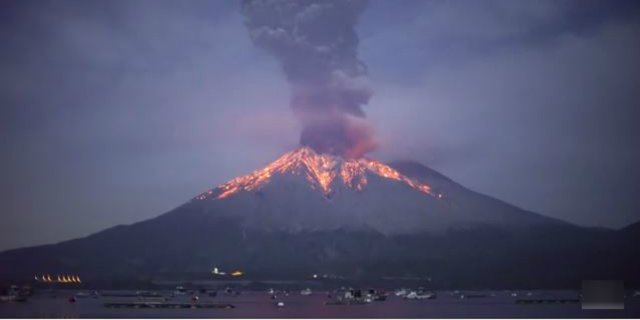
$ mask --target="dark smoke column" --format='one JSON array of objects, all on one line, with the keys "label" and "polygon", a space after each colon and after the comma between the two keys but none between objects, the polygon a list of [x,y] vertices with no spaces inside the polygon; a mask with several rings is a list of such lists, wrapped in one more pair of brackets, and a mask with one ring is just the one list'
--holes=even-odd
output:
[{"label": "dark smoke column", "polygon": [[365,122],[362,106],[368,102],[371,95],[365,66],[357,57],[358,38],[354,28],[358,18],[366,6],[366,1],[340,0],[244,0],[242,4],[242,9],[251,38],[254,43],[270,52],[281,64],[292,89],[291,106],[303,125],[300,143],[311,147],[319,152],[335,154],[350,157],[358,157],[371,150],[375,147],[372,130]]}]

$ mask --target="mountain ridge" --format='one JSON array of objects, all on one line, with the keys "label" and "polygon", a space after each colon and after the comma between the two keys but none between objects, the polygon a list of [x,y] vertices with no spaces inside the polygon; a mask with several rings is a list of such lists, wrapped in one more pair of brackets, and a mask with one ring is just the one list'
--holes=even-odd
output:
[{"label": "mountain ridge", "polygon": [[[592,230],[521,209],[498,200],[469,190],[426,166],[405,165],[394,168],[413,183],[428,185],[433,194],[427,194],[401,179],[392,179],[376,174],[367,177],[367,185],[361,189],[334,181],[329,192],[310,182],[305,172],[270,174],[269,181],[258,188],[238,190],[229,196],[216,198],[229,189],[212,189],[157,217],[129,225],[115,226],[89,236],[50,245],[8,250],[0,253],[0,279],[31,279],[34,274],[57,273],[80,274],[89,281],[104,279],[147,279],[169,274],[205,277],[213,266],[242,269],[254,279],[292,278],[303,279],[313,273],[337,274],[347,279],[367,279],[374,281],[390,276],[432,277],[435,281],[429,285],[444,287],[514,287],[558,287],[577,286],[580,280],[592,277],[608,278],[622,277],[637,282],[638,252],[628,243],[635,238],[614,230]],[[607,251],[611,256],[605,263],[599,255]]]}]

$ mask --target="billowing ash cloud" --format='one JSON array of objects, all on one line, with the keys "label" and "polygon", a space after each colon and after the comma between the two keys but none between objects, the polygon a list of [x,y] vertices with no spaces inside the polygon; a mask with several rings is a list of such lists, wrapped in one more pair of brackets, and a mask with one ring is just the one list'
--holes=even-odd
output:
[{"label": "billowing ash cloud", "polygon": [[374,148],[373,132],[363,119],[365,115],[362,109],[372,95],[368,82],[366,67],[357,57],[358,38],[354,28],[358,18],[367,5],[364,0],[245,0],[242,4],[242,9],[251,38],[256,45],[266,49],[280,62],[292,89],[291,107],[304,126],[299,143],[312,147],[319,152],[337,154],[349,157],[358,157]]}]

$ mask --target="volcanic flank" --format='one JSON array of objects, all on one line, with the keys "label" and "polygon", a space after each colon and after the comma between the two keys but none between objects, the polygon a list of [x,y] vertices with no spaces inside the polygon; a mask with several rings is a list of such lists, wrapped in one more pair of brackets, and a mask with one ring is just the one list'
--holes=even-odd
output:
[{"label": "volcanic flank", "polygon": [[[611,230],[592,230],[530,212],[467,189],[441,174],[415,162],[382,163],[365,157],[376,145],[372,129],[367,125],[363,108],[371,97],[366,67],[357,57],[358,38],[354,28],[367,3],[359,0],[243,0],[242,11],[252,41],[272,55],[280,63],[291,89],[290,107],[302,126],[299,148],[289,152],[262,168],[199,194],[188,202],[156,218],[125,226],[117,226],[89,236],[52,245],[12,250],[0,253],[0,280],[33,279],[34,275],[57,274],[77,274],[85,281],[124,279],[210,279],[212,267],[243,271],[251,280],[278,279],[308,280],[311,274],[328,274],[340,279],[366,279],[374,288],[385,284],[380,279],[391,277],[433,278],[428,286],[453,287],[512,287],[548,288],[577,286],[582,279],[639,279],[640,253],[631,243],[638,238],[638,228],[631,228],[621,233]],[[600,254],[607,252],[606,263]]]},{"label": "volcanic flank", "polygon": [[345,158],[341,156],[317,152],[308,147],[301,147],[282,156],[266,166],[247,175],[235,178],[215,188],[206,191],[192,199],[192,205],[201,206],[206,213],[238,219],[248,230],[277,230],[289,232],[348,229],[353,230],[371,230],[385,235],[421,232],[442,233],[450,229],[481,225],[492,225],[504,228],[556,222],[551,219],[510,206],[495,207],[493,203],[480,198],[467,196],[469,192],[452,181],[435,176],[418,179],[409,177],[388,165],[368,158]]},{"label": "volcanic flank", "polygon": [[[516,285],[555,287],[571,286],[588,277],[639,279],[635,268],[640,266],[639,251],[626,243],[638,237],[635,233],[585,229],[524,210],[469,190],[433,170],[414,162],[399,162],[388,165],[366,158],[349,158],[316,152],[307,146],[285,154],[263,168],[202,193],[179,207],[155,218],[130,225],[111,228],[87,237],[51,245],[12,250],[0,253],[0,281],[12,279],[32,279],[34,275],[53,274],[77,274],[86,282],[102,280],[171,277],[201,279],[210,277],[210,268],[240,269],[251,279],[306,279],[313,273],[333,274],[344,279],[362,279],[377,287],[383,277],[433,277],[435,286],[453,286],[512,287]],[[605,265],[597,255],[604,250],[609,254]]]}]

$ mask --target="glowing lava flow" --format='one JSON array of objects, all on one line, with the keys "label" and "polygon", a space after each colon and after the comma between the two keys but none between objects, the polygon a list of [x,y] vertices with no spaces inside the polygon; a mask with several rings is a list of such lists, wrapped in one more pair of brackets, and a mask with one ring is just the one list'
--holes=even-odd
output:
[{"label": "glowing lava flow", "polygon": [[317,187],[325,194],[330,193],[332,184],[338,176],[345,185],[356,190],[363,190],[367,184],[367,173],[372,173],[382,177],[402,182],[417,190],[440,199],[442,194],[434,194],[430,186],[408,178],[389,166],[380,162],[366,158],[356,159],[344,159],[338,156],[317,153],[308,147],[303,147],[285,154],[275,161],[263,168],[244,176],[238,177],[223,184],[218,188],[219,192],[210,189],[195,198],[199,200],[225,198],[240,191],[251,191],[259,188],[270,181],[271,177],[277,174],[291,173],[296,174],[304,174],[313,187]]}]

